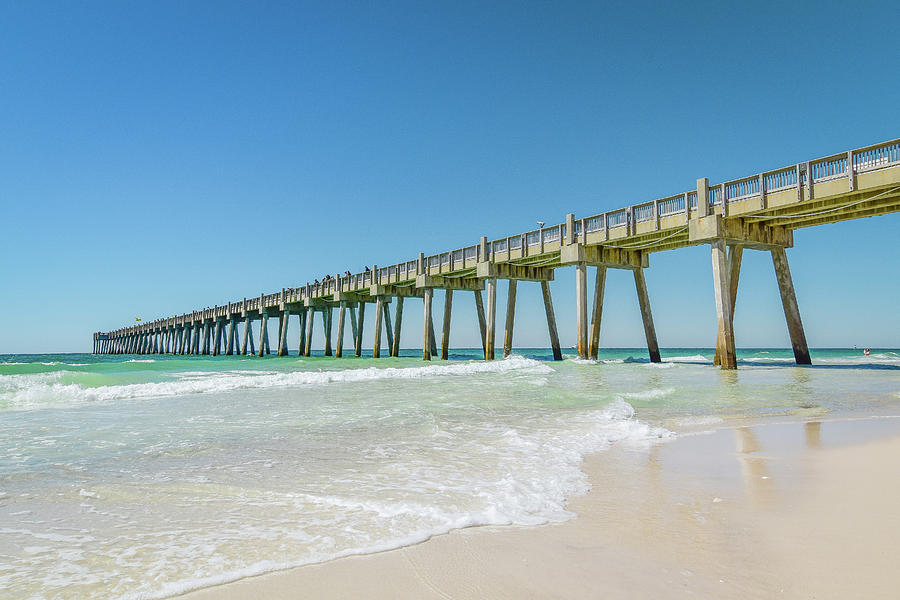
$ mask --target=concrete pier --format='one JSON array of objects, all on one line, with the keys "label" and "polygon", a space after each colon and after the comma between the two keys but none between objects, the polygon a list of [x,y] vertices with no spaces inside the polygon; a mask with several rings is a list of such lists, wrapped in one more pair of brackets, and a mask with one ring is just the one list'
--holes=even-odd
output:
[{"label": "concrete pier", "polygon": [[[540,282],[554,360],[563,358],[549,284],[557,269],[575,267],[575,311],[573,339],[578,357],[596,358],[599,353],[607,269],[625,269],[633,273],[650,360],[658,363],[660,357],[645,274],[651,254],[699,244],[710,247],[716,329],[716,361],[724,370],[737,368],[734,317],[743,251],[750,250],[770,252],[796,363],[809,365],[810,355],[786,253],[794,244],[794,230],[900,211],[900,140],[895,139],[713,184],[701,176],[693,187],[671,195],[580,218],[570,212],[560,223],[491,240],[483,236],[473,244],[430,255],[420,252],[411,260],[338,276],[180,315],[135,323],[119,329],[93,334],[94,353],[176,354],[180,355],[269,354],[268,318],[278,316],[277,353],[284,357],[292,321],[299,324],[299,354],[310,356],[316,311],[322,313],[325,355],[332,355],[332,321],[335,308],[339,309],[335,357],[343,357],[346,312],[349,307],[354,356],[361,356],[366,303],[375,303],[373,356],[381,357],[383,329],[389,356],[399,356],[404,297],[424,299],[423,359],[429,360],[438,353],[431,308],[435,290],[445,290],[440,356],[448,360],[453,298],[455,291],[473,291],[484,359],[495,359],[497,284],[501,278],[509,282],[502,355],[512,354],[518,282]],[[596,267],[592,309],[588,315],[588,267]],[[252,328],[259,321],[259,349],[255,348]],[[393,328],[389,307],[396,300]],[[238,329],[243,324],[242,338],[238,344]],[[664,299],[665,291],[653,290]]]}]

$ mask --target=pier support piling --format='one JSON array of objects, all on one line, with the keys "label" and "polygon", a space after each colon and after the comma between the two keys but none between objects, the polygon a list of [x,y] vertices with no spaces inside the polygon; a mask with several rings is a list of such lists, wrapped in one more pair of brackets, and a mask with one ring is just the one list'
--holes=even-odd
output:
[{"label": "pier support piling", "polygon": [[343,348],[344,328],[346,316],[346,301],[340,301],[338,312],[338,319],[337,334],[335,356],[337,358],[341,358],[343,353]]},{"label": "pier support piling", "polygon": [[721,239],[711,242],[712,254],[712,263],[716,309],[718,325],[717,330],[717,348],[720,359],[720,367],[725,370],[732,370],[737,368],[736,361],[736,356],[731,307],[730,277],[728,270],[725,241]]},{"label": "pier support piling", "polygon": [[577,357],[584,359],[588,357],[588,328],[587,305],[587,266],[584,262],[576,264],[576,341]]},{"label": "pier support piling", "polygon": [[655,328],[653,321],[650,302],[643,270],[643,268],[633,270],[634,276],[635,284],[645,332],[645,336],[651,363],[661,363],[661,358]]},{"label": "pier support piling", "polygon": [[394,356],[393,352],[394,342],[394,335],[389,307],[389,303],[385,302],[382,307],[384,324],[388,354],[390,356]]},{"label": "pier support piling", "polygon": [[331,306],[326,306],[323,310],[323,325],[325,338],[324,351],[324,356],[333,356],[332,341],[332,323],[333,311]]},{"label": "pier support piling", "polygon": [[299,316],[299,333],[298,356],[305,356],[306,323],[308,309],[300,309]]},{"label": "pier support piling", "polygon": [[382,323],[384,311],[384,300],[383,296],[378,296],[376,301],[374,331],[373,358],[380,358]]},{"label": "pier support piling", "polygon": [[517,280],[511,278],[508,282],[508,298],[506,312],[506,317],[504,335],[504,342],[503,357],[505,358],[511,355],[513,339],[513,333],[515,312],[517,285]]},{"label": "pier support piling", "polygon": [[486,321],[482,293],[480,290],[474,290],[474,297],[479,328],[482,344],[483,351],[486,351]]},{"label": "pier support piling", "polygon": [[[729,276],[729,288],[731,312],[732,324],[734,319],[736,303],[743,249],[742,245],[736,244],[728,246],[728,253],[727,264]],[[718,351],[724,341],[719,337],[721,333],[717,332],[717,340],[713,363],[717,366],[721,364],[721,357]]]},{"label": "pier support piling", "polygon": [[497,285],[497,278],[491,277],[486,279],[487,298],[486,327],[485,360],[494,360],[495,356],[496,309]]},{"label": "pier support piling", "polygon": [[804,365],[811,364],[809,351],[802,323],[785,249],[781,247],[771,249],[772,258],[783,306],[796,363]]},{"label": "pier support piling", "polygon": [[315,312],[314,308],[310,307],[306,311],[305,343],[303,353],[304,356],[309,357],[311,354],[311,349],[313,333],[314,329],[313,330]]},{"label": "pier support piling", "polygon": [[433,342],[430,338],[433,334],[433,328],[431,327],[432,315],[432,310],[433,288],[424,288],[424,328],[423,337],[423,360],[432,360],[432,348]]},{"label": "pier support piling", "polygon": [[365,303],[360,301],[359,307],[356,331],[354,353],[356,357],[360,357],[362,350],[362,342],[364,330],[364,323]]},{"label": "pier support piling", "polygon": [[548,281],[541,281],[542,293],[549,334],[554,360],[558,361],[562,360],[562,356],[555,316],[550,289]]},{"label": "pier support piling", "polygon": [[599,353],[599,342],[602,319],[602,315],[607,267],[599,265],[596,269],[596,274],[591,323],[589,350],[589,358],[597,360]]},{"label": "pier support piling", "polygon": [[402,323],[403,307],[404,300],[403,296],[398,296],[396,300],[397,303],[395,313],[395,326],[393,334],[393,341],[391,355],[395,357],[399,356],[399,349]]},{"label": "pier support piling", "polygon": [[279,321],[279,331],[278,356],[284,356],[288,355],[287,339],[288,327],[290,312],[286,307],[282,312]]},{"label": "pier support piling", "polygon": [[450,331],[452,307],[453,289],[445,289],[445,298],[443,318],[442,329],[441,360],[448,360],[449,354],[449,349]]},{"label": "pier support piling", "polygon": [[259,357],[262,357],[266,354],[268,354],[268,332],[267,328],[268,318],[268,313],[263,312],[261,316],[261,321],[259,337]]}]

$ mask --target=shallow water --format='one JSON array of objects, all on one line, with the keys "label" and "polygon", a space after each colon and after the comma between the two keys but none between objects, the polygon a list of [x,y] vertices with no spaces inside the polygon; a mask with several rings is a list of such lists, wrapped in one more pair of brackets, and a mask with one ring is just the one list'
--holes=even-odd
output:
[{"label": "shallow water", "polygon": [[776,419],[801,420],[856,415],[893,415],[900,412],[900,352],[875,349],[868,358],[856,350],[813,350],[814,367],[795,367],[790,350],[741,350],[738,373],[713,368],[710,350],[669,349],[662,364],[650,364],[640,349],[605,350],[598,361],[551,361],[547,349],[522,349],[512,358],[491,363],[478,362],[476,350],[456,350],[449,362],[423,363],[417,350],[397,359],[208,357],[52,355],[0,357],[0,593],[15,598],[152,598],[284,567],[406,545],[455,528],[485,524],[533,525],[571,518],[565,498],[587,491],[588,483],[579,466],[584,456],[613,444],[649,445],[683,432],[749,420]]}]

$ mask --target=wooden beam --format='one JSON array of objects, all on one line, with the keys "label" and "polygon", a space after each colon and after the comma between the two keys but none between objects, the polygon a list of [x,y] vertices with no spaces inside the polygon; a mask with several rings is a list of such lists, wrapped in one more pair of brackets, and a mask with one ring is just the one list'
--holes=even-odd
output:
[{"label": "wooden beam", "polygon": [[486,350],[486,324],[484,307],[482,293],[478,290],[474,290],[474,296],[477,316],[482,343],[483,350]]},{"label": "wooden beam", "polygon": [[649,297],[647,290],[643,269],[637,269],[633,271],[638,299],[641,311],[650,360],[653,364],[661,362],[661,358],[653,321]]}]

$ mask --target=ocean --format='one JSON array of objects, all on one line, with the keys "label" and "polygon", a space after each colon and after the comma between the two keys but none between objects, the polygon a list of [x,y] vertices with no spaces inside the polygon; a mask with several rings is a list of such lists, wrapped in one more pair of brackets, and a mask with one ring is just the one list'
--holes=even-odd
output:
[{"label": "ocean", "polygon": [[403,351],[400,358],[96,356],[84,354],[0,355],[0,598],[158,598],[269,571],[410,545],[457,528],[481,525],[531,526],[572,519],[565,500],[588,490],[589,482],[580,468],[584,456],[621,443],[640,451],[677,437],[736,424],[900,415],[900,350],[875,348],[867,358],[857,349],[813,349],[811,367],[795,367],[790,349],[740,349],[738,372],[724,372],[712,366],[710,349],[664,349],[662,364],[650,364],[643,349],[604,349],[598,361],[552,361],[549,349],[518,349],[511,358],[485,363],[474,349],[453,351],[450,361],[422,362],[420,350]]}]

